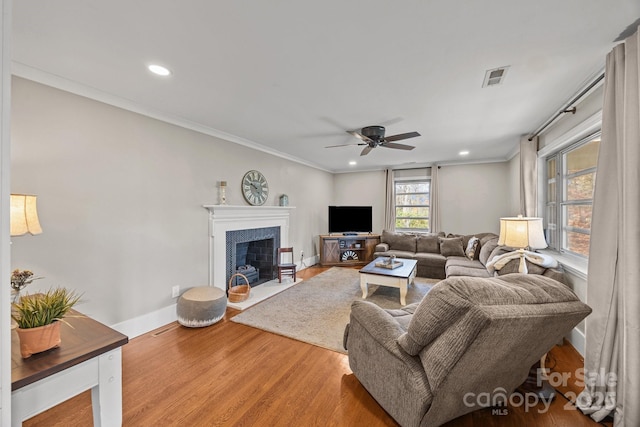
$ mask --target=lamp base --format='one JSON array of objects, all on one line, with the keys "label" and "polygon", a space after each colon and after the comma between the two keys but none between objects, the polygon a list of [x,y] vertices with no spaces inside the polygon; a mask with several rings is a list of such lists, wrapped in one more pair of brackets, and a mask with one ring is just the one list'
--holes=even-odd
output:
[{"label": "lamp base", "polygon": [[526,274],[528,274],[528,269],[526,263],[526,254],[524,249],[520,249],[516,251],[520,254],[519,273]]}]

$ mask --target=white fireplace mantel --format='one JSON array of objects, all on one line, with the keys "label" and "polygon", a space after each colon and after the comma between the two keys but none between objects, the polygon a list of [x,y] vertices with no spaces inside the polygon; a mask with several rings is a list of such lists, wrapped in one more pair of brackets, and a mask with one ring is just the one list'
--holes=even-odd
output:
[{"label": "white fireplace mantel", "polygon": [[271,227],[280,227],[280,243],[282,247],[289,247],[289,224],[290,210],[296,207],[266,206],[244,206],[222,205],[202,205],[209,213],[209,286],[215,286],[222,289],[227,288],[225,267],[226,263],[226,231]]}]

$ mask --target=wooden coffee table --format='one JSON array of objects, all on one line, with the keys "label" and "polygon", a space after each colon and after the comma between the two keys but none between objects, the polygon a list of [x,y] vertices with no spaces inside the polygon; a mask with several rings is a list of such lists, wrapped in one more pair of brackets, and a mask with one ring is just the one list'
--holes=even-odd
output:
[{"label": "wooden coffee table", "polygon": [[417,260],[396,258],[396,261],[401,261],[403,265],[394,269],[389,269],[381,267],[376,267],[376,263],[387,259],[382,257],[376,259],[364,267],[360,271],[360,283],[363,294],[362,298],[366,299],[368,292],[368,283],[397,288],[400,288],[400,301],[403,306],[406,305],[406,297],[408,284],[413,283],[416,273]]}]

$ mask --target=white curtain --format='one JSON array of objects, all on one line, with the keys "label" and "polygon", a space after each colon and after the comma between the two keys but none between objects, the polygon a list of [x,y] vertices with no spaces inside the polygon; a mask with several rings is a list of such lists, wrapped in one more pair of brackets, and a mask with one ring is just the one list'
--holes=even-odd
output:
[{"label": "white curtain", "polygon": [[430,200],[430,232],[434,233],[438,233],[441,229],[441,223],[439,207],[439,197],[438,184],[439,186],[438,178],[439,166],[433,165],[431,168],[431,177]]},{"label": "white curtain", "polygon": [[526,217],[537,217],[537,155],[538,137],[536,136],[530,142],[527,137],[522,137],[520,144],[520,213]]},{"label": "white curtain", "polygon": [[578,398],[578,406],[598,422],[611,413],[614,417],[614,426],[640,426],[640,189],[640,76],[638,70],[640,58],[640,38],[637,32],[615,47],[607,56],[605,75],[602,132],[598,162],[593,206],[587,290],[587,302],[594,311],[586,320],[585,389]]},{"label": "white curtain", "polygon": [[395,231],[395,209],[394,172],[392,169],[386,169],[386,183],[385,206],[385,216],[384,229],[391,231]]}]

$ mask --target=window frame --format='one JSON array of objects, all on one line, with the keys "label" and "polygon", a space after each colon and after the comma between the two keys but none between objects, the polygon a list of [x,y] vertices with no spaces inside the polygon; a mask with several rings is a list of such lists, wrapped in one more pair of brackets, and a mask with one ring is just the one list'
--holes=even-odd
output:
[{"label": "window frame", "polygon": [[[395,177],[393,183],[393,201],[394,223],[394,230],[399,232],[430,233],[431,231],[431,175],[424,177]],[[426,194],[429,202],[425,205],[423,204],[417,205],[397,205],[397,195],[419,195],[422,194]],[[429,214],[425,217],[400,217],[396,216],[398,208],[403,208],[401,207],[413,208],[417,207],[419,208],[426,207]],[[428,188],[428,192],[397,193],[396,188],[398,184],[409,184],[407,183],[420,184],[427,184]],[[398,219],[426,219],[428,226],[427,228],[408,228],[404,227],[400,228],[396,226]]]},{"label": "window frame", "polygon": [[[572,251],[568,247],[568,233],[577,233],[590,235],[590,229],[575,227],[568,225],[566,207],[575,206],[593,205],[593,196],[589,199],[567,200],[567,186],[570,179],[596,172],[597,166],[574,173],[568,174],[566,157],[570,153],[601,137],[601,129],[599,128],[585,136],[576,138],[565,146],[549,153],[542,158],[544,167],[544,216],[543,214],[546,234],[546,239],[550,249],[555,251],[585,260],[589,260],[587,255]],[[549,177],[548,165],[551,160],[555,160],[555,172],[553,178]],[[555,200],[549,200],[549,185],[555,181]],[[552,205],[555,209],[555,214],[552,222],[549,216],[549,209]]]}]

